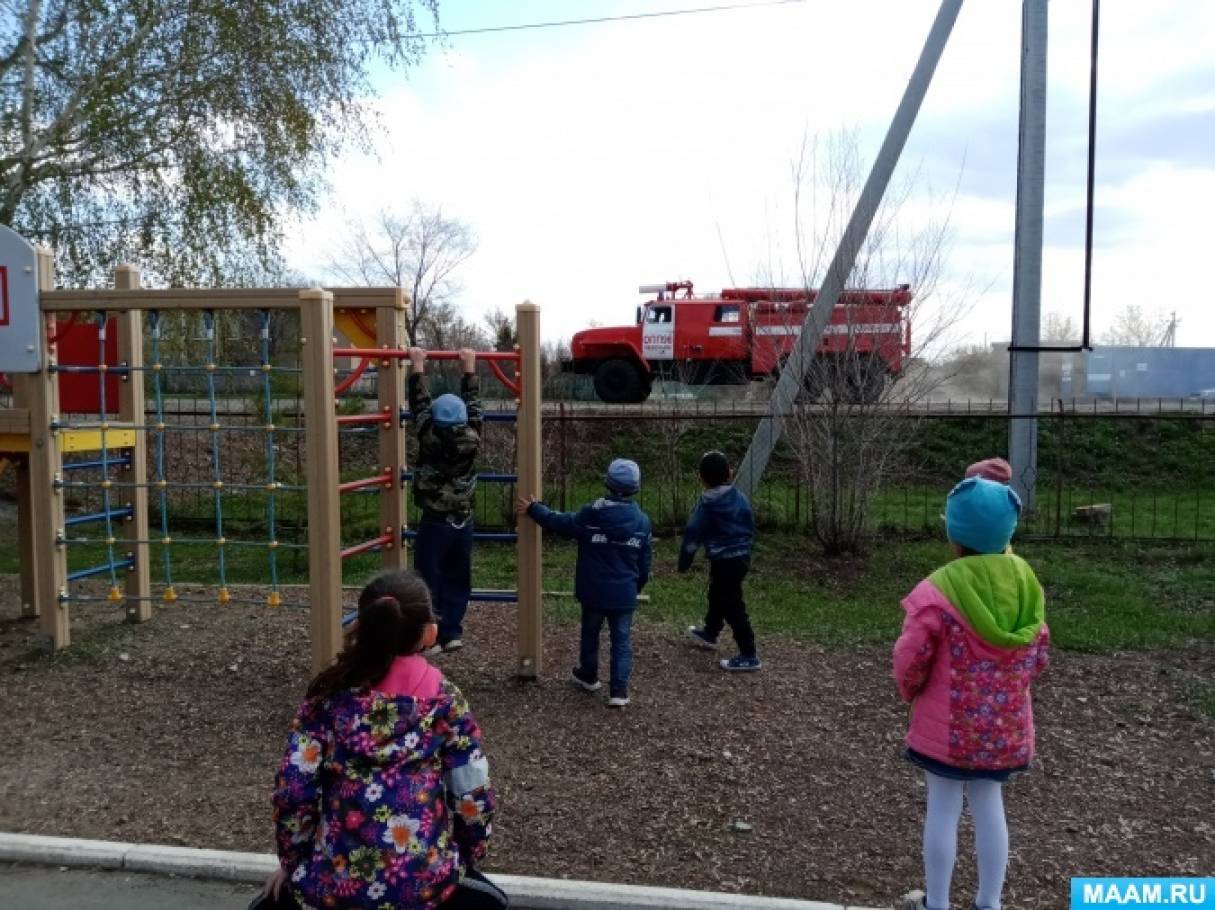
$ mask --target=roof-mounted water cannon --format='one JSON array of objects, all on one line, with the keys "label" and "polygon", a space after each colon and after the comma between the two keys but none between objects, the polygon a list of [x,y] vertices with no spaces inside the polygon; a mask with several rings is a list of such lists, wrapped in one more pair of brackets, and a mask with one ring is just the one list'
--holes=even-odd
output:
[{"label": "roof-mounted water cannon", "polygon": [[693,283],[689,280],[684,281],[645,285],[639,286],[639,294],[654,294],[659,301],[667,299],[666,294],[674,295],[680,290],[685,291],[685,298],[691,299],[693,290]]}]

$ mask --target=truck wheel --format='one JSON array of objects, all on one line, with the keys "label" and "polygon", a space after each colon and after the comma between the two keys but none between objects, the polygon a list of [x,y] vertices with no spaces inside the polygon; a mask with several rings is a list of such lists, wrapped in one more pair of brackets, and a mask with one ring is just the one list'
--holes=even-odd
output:
[{"label": "truck wheel", "polygon": [[593,381],[595,390],[600,400],[606,403],[634,403],[643,401],[649,396],[650,383],[634,363],[622,359],[612,359],[604,362],[595,370]]}]

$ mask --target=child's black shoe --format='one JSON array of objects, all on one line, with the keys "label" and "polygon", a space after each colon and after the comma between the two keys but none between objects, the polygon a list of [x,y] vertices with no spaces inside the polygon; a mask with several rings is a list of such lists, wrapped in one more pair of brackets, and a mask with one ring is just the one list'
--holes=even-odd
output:
[{"label": "child's black shoe", "polygon": [[716,639],[709,637],[702,628],[694,626],[688,628],[687,633],[689,638],[696,647],[706,650],[717,650],[718,645]]}]

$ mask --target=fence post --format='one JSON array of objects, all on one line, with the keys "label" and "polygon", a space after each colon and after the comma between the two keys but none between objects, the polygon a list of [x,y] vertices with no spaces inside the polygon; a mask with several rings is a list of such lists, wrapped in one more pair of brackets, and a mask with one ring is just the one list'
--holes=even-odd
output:
[{"label": "fence post", "polygon": [[[521,391],[517,414],[518,485],[517,492],[520,497],[542,497],[542,463],[540,341],[539,306],[525,301],[516,307],[516,324],[521,360],[520,369]],[[542,671],[542,556],[540,527],[531,521],[520,521],[518,525],[517,637],[518,677],[536,680]]]},{"label": "fence post", "polygon": [[567,473],[567,435],[565,402],[561,401],[559,405],[558,423],[559,429],[559,452],[560,502],[560,511],[568,510],[567,501],[568,478]]},{"label": "fence post", "polygon": [[[31,451],[29,457],[29,477],[32,505],[31,544],[36,562],[33,589],[40,602],[38,607],[42,630],[56,651],[70,644],[69,606],[67,600],[67,568],[66,545],[59,542],[65,530],[64,492],[58,483],[63,479],[59,435],[52,425],[59,419],[59,393],[51,348],[44,331],[39,334],[43,352],[41,372],[26,377],[30,418]],[[54,253],[47,248],[38,247],[38,285],[40,292],[54,289]]]},{"label": "fence post", "polygon": [[334,390],[333,341],[333,297],[330,292],[314,288],[300,291],[301,361],[304,383],[305,436],[305,463],[308,491],[308,532],[312,667],[314,674],[328,666],[341,647],[342,563],[340,555],[339,455]]},{"label": "fence post", "polygon": [[[401,358],[386,358],[380,361],[378,373],[378,408],[385,418],[381,426],[379,446],[379,467],[389,472],[392,482],[380,495],[380,533],[392,533],[393,541],[382,549],[382,565],[384,569],[402,569],[406,567],[406,549],[403,534],[407,524],[407,488],[402,475],[407,465],[406,431],[402,425],[401,414],[405,404],[405,360]],[[401,350],[406,336],[404,322],[407,304],[405,292],[398,287],[393,308],[377,308],[377,339],[382,349]]]},{"label": "fence post", "polygon": [[[135,429],[135,444],[130,451],[130,476],[135,485],[130,489],[132,516],[126,523],[126,534],[134,561],[126,579],[126,619],[132,622],[144,622],[152,617],[149,540],[146,431]],[[130,368],[120,384],[118,402],[118,421],[138,427],[146,426],[143,362],[143,323],[141,310],[133,309],[117,314],[118,361]],[[120,265],[114,271],[115,290],[135,289],[140,287],[140,274],[136,266]]]}]

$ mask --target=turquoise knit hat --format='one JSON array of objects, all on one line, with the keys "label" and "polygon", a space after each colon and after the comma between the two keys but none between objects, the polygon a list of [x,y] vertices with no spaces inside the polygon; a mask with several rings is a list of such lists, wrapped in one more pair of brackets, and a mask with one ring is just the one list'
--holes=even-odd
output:
[{"label": "turquoise knit hat", "polygon": [[1017,526],[1022,507],[1019,497],[1009,486],[979,477],[970,477],[957,484],[948,496],[946,504],[946,527],[950,541],[981,554],[998,554],[1006,549]]}]

